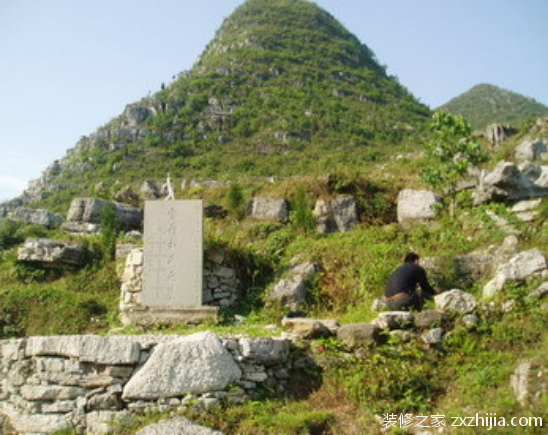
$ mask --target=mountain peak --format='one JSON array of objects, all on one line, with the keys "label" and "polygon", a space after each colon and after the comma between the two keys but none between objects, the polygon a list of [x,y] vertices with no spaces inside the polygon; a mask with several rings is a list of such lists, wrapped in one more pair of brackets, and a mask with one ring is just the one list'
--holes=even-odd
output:
[{"label": "mountain peak", "polygon": [[515,126],[527,120],[537,118],[548,116],[548,107],[538,102],[533,99],[491,84],[483,83],[474,86],[466,92],[454,98],[439,108],[441,109],[465,117],[471,124],[474,128],[481,129],[492,123],[497,123],[508,124]]}]

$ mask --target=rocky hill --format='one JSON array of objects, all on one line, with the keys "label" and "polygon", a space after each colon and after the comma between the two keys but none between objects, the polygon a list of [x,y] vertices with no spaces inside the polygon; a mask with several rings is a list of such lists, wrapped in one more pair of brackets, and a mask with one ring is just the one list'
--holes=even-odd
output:
[{"label": "rocky hill", "polygon": [[477,129],[482,129],[493,123],[504,124],[509,124],[514,127],[525,121],[548,116],[548,107],[532,99],[511,91],[489,84],[479,84],[468,91],[454,98],[439,108],[453,114],[464,116],[473,127]]},{"label": "rocky hill", "polygon": [[47,206],[66,202],[67,198],[88,193],[100,181],[110,186],[117,181],[127,184],[148,178],[164,178],[168,171],[176,178],[202,177],[231,179],[244,176],[272,176],[321,172],[338,165],[356,165],[379,158],[384,153],[391,154],[411,133],[421,129],[431,112],[421,104],[378,63],[372,51],[349,32],[331,15],[313,3],[303,0],[248,0],[227,18],[191,70],[181,73],[177,79],[152,96],[128,106],[122,114],[88,136],[83,137],[65,157],[53,163],[38,181],[33,182],[23,196],[25,202],[35,202],[48,198]]}]

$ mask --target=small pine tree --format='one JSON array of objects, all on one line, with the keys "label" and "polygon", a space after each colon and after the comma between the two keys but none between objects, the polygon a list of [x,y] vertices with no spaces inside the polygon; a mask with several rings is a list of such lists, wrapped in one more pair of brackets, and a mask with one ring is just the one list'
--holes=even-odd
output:
[{"label": "small pine tree", "polygon": [[101,246],[105,260],[110,261],[115,260],[116,240],[116,213],[114,207],[109,203],[103,210],[101,216]]}]

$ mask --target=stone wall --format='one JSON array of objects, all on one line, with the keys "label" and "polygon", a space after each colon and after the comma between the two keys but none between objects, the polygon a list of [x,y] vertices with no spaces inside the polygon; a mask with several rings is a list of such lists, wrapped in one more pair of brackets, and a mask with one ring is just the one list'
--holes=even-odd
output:
[{"label": "stone wall", "polygon": [[64,429],[74,429],[80,433],[107,433],[110,429],[106,422],[118,418],[128,418],[137,413],[153,410],[181,409],[189,406],[214,407],[220,405],[221,400],[231,403],[241,403],[257,394],[257,388],[266,387],[284,393],[294,365],[291,361],[293,354],[289,341],[279,338],[235,338],[221,339],[208,331],[187,336],[122,336],[102,337],[93,335],[36,337],[0,341],[0,433],[50,433]]},{"label": "stone wall", "polygon": [[[231,306],[238,298],[240,282],[237,277],[235,269],[229,266],[223,254],[221,253],[206,253],[205,256],[203,276],[203,296],[202,298],[204,305],[223,307]],[[120,311],[123,324],[129,324],[129,319],[123,314],[127,311],[141,306],[142,278],[143,273],[144,257],[142,247],[131,250],[126,260],[126,264],[122,277],[120,305]]]}]

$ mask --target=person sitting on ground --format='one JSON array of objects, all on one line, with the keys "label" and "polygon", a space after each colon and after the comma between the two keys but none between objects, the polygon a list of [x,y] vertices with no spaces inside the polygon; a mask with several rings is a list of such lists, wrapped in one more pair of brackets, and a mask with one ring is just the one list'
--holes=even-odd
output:
[{"label": "person sitting on ground", "polygon": [[[438,292],[429,284],[425,269],[419,265],[420,258],[418,254],[411,252],[405,256],[404,263],[390,275],[387,284],[385,294],[385,299],[387,307],[393,311],[414,309],[420,312],[426,299],[430,299]],[[417,289],[417,285],[421,287],[421,293]]]}]

